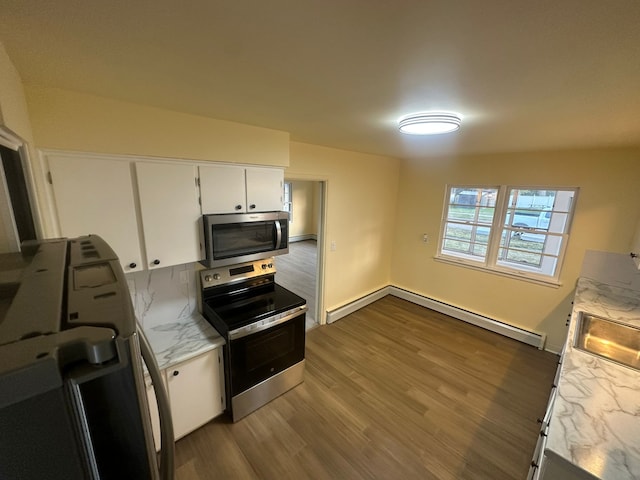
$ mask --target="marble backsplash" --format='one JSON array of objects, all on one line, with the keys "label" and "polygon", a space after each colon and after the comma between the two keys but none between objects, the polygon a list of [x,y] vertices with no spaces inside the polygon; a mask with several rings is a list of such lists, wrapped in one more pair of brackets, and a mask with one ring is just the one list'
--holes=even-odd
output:
[{"label": "marble backsplash", "polygon": [[202,268],[198,263],[187,264],[126,274],[127,281],[136,317],[146,330],[162,324],[173,322],[179,319],[189,317],[198,310],[197,298],[198,292],[197,272]]}]

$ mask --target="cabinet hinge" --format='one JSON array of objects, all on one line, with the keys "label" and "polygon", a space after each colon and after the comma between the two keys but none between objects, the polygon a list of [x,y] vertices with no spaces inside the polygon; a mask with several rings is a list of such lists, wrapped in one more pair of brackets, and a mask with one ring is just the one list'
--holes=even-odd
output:
[{"label": "cabinet hinge", "polygon": [[53,184],[52,179],[52,175],[50,171],[48,171],[47,174],[47,179],[48,183],[52,185]]}]

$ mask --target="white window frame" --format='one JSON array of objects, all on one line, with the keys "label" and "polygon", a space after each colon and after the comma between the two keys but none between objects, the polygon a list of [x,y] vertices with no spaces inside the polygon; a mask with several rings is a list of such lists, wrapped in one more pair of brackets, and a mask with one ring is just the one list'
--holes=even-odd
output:
[{"label": "white window frame", "polygon": [[[437,253],[435,259],[441,261],[533,282],[547,285],[560,286],[559,279],[572,225],[576,202],[579,191],[579,187],[544,186],[488,185],[473,185],[451,184],[446,186],[445,191]],[[556,258],[556,267],[553,275],[543,273],[538,269],[523,264],[517,267],[501,262],[498,258],[503,229],[510,233],[519,230],[503,224],[505,216],[509,208],[509,195],[512,189],[523,190],[540,190],[573,191],[573,200],[570,205],[568,211],[558,211],[567,214],[565,229],[563,233],[546,232],[542,233],[547,236],[561,237],[562,241],[557,255],[540,254],[544,256]],[[454,188],[477,189],[498,189],[493,219],[490,230],[486,254],[483,260],[481,257],[465,258],[465,254],[453,255],[443,252],[444,237],[446,230],[451,192]]]},{"label": "white window frame", "polygon": [[[293,221],[293,187],[291,181],[285,181],[283,184],[283,210],[289,212],[289,222],[292,223]],[[286,194],[288,189],[288,195]]]}]

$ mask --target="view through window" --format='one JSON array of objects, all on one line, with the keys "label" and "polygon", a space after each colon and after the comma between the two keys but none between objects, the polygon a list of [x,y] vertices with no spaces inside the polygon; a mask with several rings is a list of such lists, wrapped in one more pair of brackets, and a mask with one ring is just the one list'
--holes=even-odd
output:
[{"label": "view through window", "polygon": [[524,187],[491,186],[448,186],[440,242],[439,257],[503,272],[535,277],[557,279],[562,258],[568,239],[569,228],[577,192],[575,188],[559,189]]}]

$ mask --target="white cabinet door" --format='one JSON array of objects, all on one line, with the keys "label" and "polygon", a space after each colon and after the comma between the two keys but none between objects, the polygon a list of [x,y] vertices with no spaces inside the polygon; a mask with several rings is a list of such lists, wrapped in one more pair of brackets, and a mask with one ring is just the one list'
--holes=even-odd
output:
[{"label": "white cabinet door", "polygon": [[125,272],[142,270],[143,266],[137,220],[130,162],[99,158],[57,155],[48,155],[47,159],[50,171],[61,236],[72,237],[89,234],[99,234],[113,249],[118,256]]},{"label": "white cabinet door", "polygon": [[279,211],[283,209],[283,191],[284,173],[282,169],[220,165],[199,166],[202,213],[207,214]]},{"label": "white cabinet door", "polygon": [[193,262],[200,260],[199,229],[200,211],[196,181],[196,165],[184,164],[137,162],[136,168],[145,247],[146,251],[147,265],[150,269]]},{"label": "white cabinet door", "polygon": [[283,191],[284,173],[282,169],[259,168],[246,168],[247,212],[254,212],[279,211],[283,210]]},{"label": "white cabinet door", "polygon": [[221,385],[220,369],[221,365],[221,347],[192,359],[167,370],[167,381],[172,413],[175,439],[178,439],[203,425],[218,415],[223,412],[223,401],[224,395]]},{"label": "white cabinet door", "polygon": [[232,166],[212,166],[199,166],[201,202],[203,214],[238,213],[246,211],[245,178],[244,168]]}]

